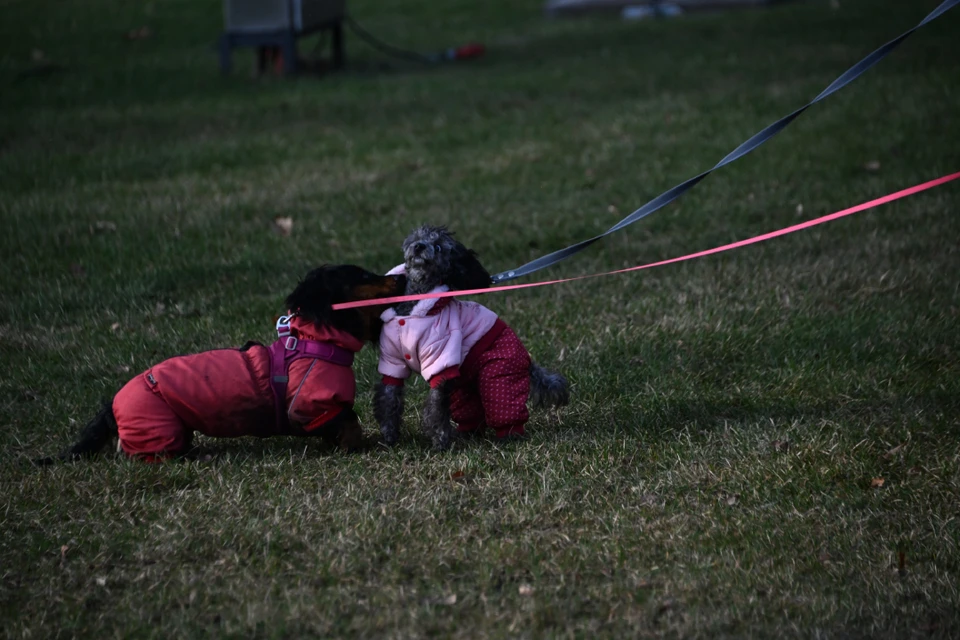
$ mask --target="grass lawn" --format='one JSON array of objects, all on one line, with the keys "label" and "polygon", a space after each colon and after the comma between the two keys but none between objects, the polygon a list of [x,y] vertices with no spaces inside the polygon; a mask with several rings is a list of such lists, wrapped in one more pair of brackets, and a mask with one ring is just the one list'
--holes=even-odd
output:
[{"label": "grass lawn", "polygon": [[[105,397],[146,366],[170,355],[271,339],[272,320],[299,276],[322,262],[354,262],[382,272],[398,263],[403,235],[420,222],[446,223],[496,273],[601,231],[666,188],[707,168],[755,131],[806,102],[860,57],[919,21],[937,2],[818,1],[630,24],[613,18],[547,21],[539,0],[351,1],[354,17],[390,42],[429,51],[475,39],[487,43],[489,54],[477,62],[426,69],[387,60],[348,35],[350,71],[323,78],[251,78],[252,55],[239,54],[231,77],[220,77],[213,44],[223,21],[218,0],[3,0],[0,4],[0,525],[0,635],[7,637],[591,637],[960,637],[960,183],[757,247],[645,272],[483,298],[512,325],[539,361],[566,372],[574,386],[570,408],[531,420],[529,441],[504,448],[482,438],[437,455],[419,434],[417,412],[426,385],[411,388],[403,444],[350,457],[295,439],[212,441],[213,459],[150,466],[108,455],[82,464],[36,469],[28,461],[63,447]],[[672,206],[538,277],[578,275],[666,258],[780,228],[960,169],[960,12],[953,11],[917,33],[888,59],[747,158],[715,174]],[[359,413],[371,435],[376,354],[369,348],[358,361]],[[291,236],[272,231],[275,216],[293,218]],[[145,25],[150,37],[128,40],[123,35]]]}]

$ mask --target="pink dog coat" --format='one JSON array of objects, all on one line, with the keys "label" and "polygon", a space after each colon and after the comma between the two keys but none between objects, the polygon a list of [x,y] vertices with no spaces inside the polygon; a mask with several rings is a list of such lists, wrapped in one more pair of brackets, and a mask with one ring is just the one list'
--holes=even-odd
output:
[{"label": "pink dog coat", "polygon": [[[530,357],[524,346],[512,330],[490,310],[478,303],[461,301],[453,298],[419,300],[408,316],[398,316],[392,308],[380,315],[385,324],[381,332],[379,369],[385,384],[402,385],[412,371],[418,372],[434,387],[446,380],[458,379],[453,383],[450,400],[451,415],[461,431],[480,431],[486,425],[494,429],[498,437],[523,434],[529,414],[526,404],[530,386]],[[434,292],[447,291],[447,286],[440,286]]]},{"label": "pink dog coat", "polygon": [[[129,455],[152,460],[163,459],[182,452],[188,447],[194,431],[213,437],[268,436],[312,433],[354,404],[356,387],[352,367],[309,357],[291,362],[287,371],[286,416],[290,425],[278,425],[271,382],[270,354],[266,346],[254,344],[245,349],[222,349],[171,358],[156,365],[129,381],[114,398],[113,409],[118,428],[121,448]],[[290,322],[290,334],[299,339],[328,342],[354,353],[360,351],[364,343],[349,334],[332,328],[322,327],[295,317]]]}]

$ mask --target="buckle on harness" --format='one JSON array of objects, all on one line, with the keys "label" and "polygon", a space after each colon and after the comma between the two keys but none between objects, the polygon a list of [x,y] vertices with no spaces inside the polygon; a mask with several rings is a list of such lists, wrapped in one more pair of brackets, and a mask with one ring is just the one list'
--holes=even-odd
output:
[{"label": "buckle on harness", "polygon": [[279,338],[289,336],[291,331],[290,322],[294,315],[284,315],[279,317],[276,323],[276,329]]},{"label": "buckle on harness", "polygon": [[288,335],[284,342],[284,348],[291,351],[296,349],[298,344],[298,340],[296,337]]}]

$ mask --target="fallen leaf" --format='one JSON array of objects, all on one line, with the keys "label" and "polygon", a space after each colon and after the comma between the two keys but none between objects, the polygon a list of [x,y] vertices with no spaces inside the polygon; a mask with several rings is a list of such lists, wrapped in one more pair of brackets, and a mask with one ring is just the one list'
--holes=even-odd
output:
[{"label": "fallen leaf", "polygon": [[901,577],[905,575],[906,571],[906,565],[905,552],[901,550],[898,555],[898,572]]},{"label": "fallen leaf", "polygon": [[293,220],[291,216],[278,216],[273,219],[274,230],[283,236],[290,236],[292,232]]},{"label": "fallen leaf", "polygon": [[880,477],[876,477],[871,480],[871,488],[880,488],[884,486],[884,478]]},{"label": "fallen leaf", "polygon": [[118,322],[113,322],[110,327],[111,331],[116,332],[120,330],[121,326],[122,325]]},{"label": "fallen leaf", "polygon": [[788,450],[790,446],[790,441],[785,439],[786,440],[776,440],[771,443],[772,448],[777,452],[783,452]]},{"label": "fallen leaf", "polygon": [[609,213],[613,214],[617,214],[619,211],[617,207],[615,205],[611,204],[610,206],[609,204],[607,209]]},{"label": "fallen leaf", "polygon": [[528,596],[533,595],[534,589],[531,585],[527,584],[521,584],[518,588],[518,593],[523,596]]},{"label": "fallen leaf", "polygon": [[739,498],[735,495],[731,495],[726,499],[726,503],[728,506],[732,506],[736,504]]},{"label": "fallen leaf", "polygon": [[77,263],[70,264],[70,271],[73,276],[78,278],[82,278],[86,277],[86,272],[84,268],[81,264]]},{"label": "fallen leaf", "polygon": [[451,479],[455,481],[464,482],[466,478],[465,472],[462,470],[458,470],[451,474]]},{"label": "fallen leaf", "polygon": [[110,221],[98,221],[94,223],[91,232],[117,232],[117,225]]},{"label": "fallen leaf", "polygon": [[114,368],[117,373],[129,373],[131,369],[132,368],[128,365],[119,365]]},{"label": "fallen leaf", "polygon": [[61,563],[64,563],[66,560],[66,556],[69,549],[69,545],[62,545],[60,549],[61,555]]},{"label": "fallen leaf", "polygon": [[798,203],[796,207],[796,213],[798,216],[803,214],[804,210],[802,203]]},{"label": "fallen leaf", "polygon": [[864,169],[870,172],[877,172],[881,167],[881,163],[877,160],[871,160],[864,164]]},{"label": "fallen leaf", "polygon": [[457,596],[456,594],[452,594],[443,599],[443,604],[445,605],[449,605],[447,606],[453,605],[457,603]]},{"label": "fallen leaf", "polygon": [[102,576],[98,576],[95,580],[97,585],[100,586],[105,586],[107,581],[106,577]]},{"label": "fallen leaf", "polygon": [[41,50],[35,47],[31,52],[31,59],[35,62],[39,62],[43,61],[45,57],[45,53]]}]

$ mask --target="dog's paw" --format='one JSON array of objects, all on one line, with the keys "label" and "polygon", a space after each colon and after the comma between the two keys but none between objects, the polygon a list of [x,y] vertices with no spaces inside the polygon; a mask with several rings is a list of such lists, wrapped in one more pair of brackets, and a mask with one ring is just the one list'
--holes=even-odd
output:
[{"label": "dog's paw", "polygon": [[399,429],[381,428],[381,443],[387,446],[392,447],[396,445],[399,441]]},{"label": "dog's paw", "polygon": [[337,445],[340,450],[345,453],[351,453],[361,451],[365,446],[363,431],[358,422],[348,422],[342,426],[338,434],[337,441]]},{"label": "dog's paw", "polygon": [[432,445],[434,450],[440,452],[449,450],[451,446],[451,439],[448,438],[444,439],[433,439]]},{"label": "dog's paw", "polygon": [[447,451],[451,446],[453,438],[453,429],[439,429],[431,434],[431,442],[434,450],[439,451]]}]

